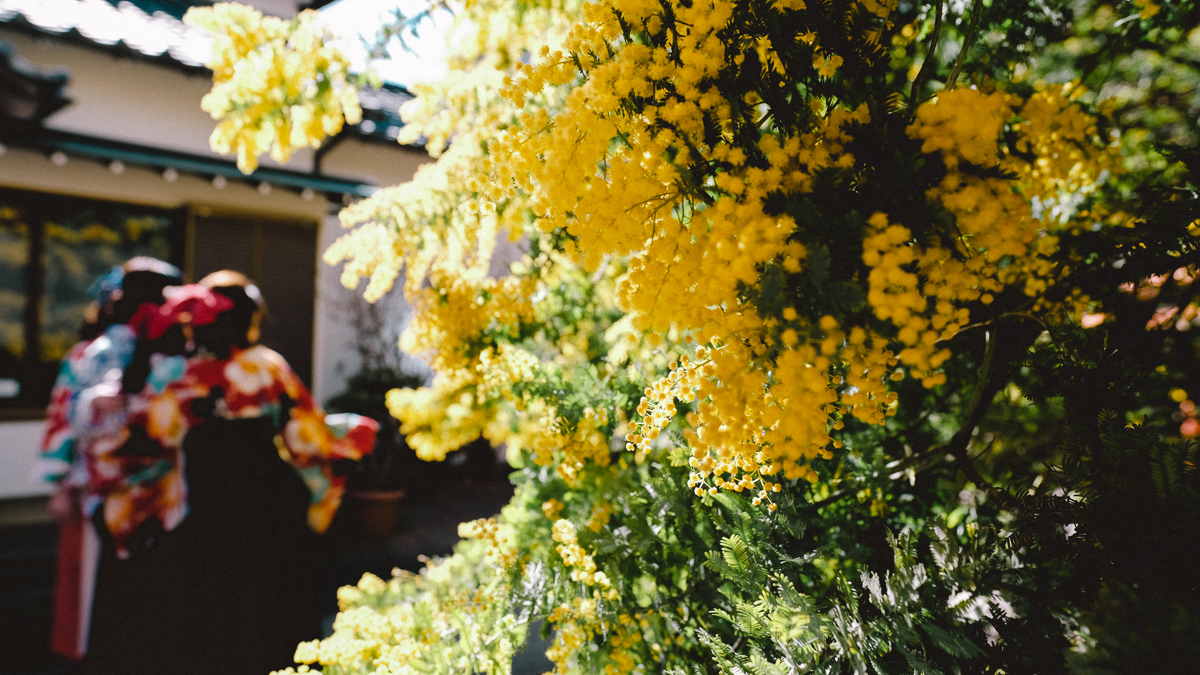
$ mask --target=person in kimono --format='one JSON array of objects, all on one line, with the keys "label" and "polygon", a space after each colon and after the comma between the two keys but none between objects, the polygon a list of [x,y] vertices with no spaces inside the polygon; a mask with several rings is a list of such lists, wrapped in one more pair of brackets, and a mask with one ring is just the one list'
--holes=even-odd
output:
[{"label": "person in kimono", "polygon": [[118,387],[125,369],[132,359],[136,341],[135,331],[128,324],[141,305],[157,306],[163,302],[163,289],[183,282],[178,268],[150,257],[136,257],[100,276],[89,290],[94,300],[81,331],[81,340],[66,354],[53,389],[35,472],[36,478],[56,484],[49,506],[60,522],[51,646],[54,652],[76,662],[83,657],[88,642],[94,581],[100,541],[87,522],[100,502],[92,486],[88,457],[92,446],[120,432],[124,422],[119,413],[88,405],[87,398],[106,386]]},{"label": "person in kimono", "polygon": [[[143,340],[121,386],[128,400],[129,442],[114,452],[108,463],[151,476],[151,480],[116,482],[105,496],[104,527],[108,533],[97,585],[93,640],[84,669],[90,673],[264,673],[290,665],[297,643],[319,637],[312,552],[313,536],[327,529],[344,493],[345,468],[372,450],[377,423],[356,415],[326,416],[281,355],[255,342],[263,305],[259,290],[241,275],[226,274],[175,290],[163,306],[136,319]],[[180,497],[184,516],[175,520]]]}]

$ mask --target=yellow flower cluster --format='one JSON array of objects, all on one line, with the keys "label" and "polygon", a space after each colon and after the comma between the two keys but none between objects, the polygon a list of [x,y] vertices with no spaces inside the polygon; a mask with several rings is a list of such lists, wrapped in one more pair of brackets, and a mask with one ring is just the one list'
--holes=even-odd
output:
[{"label": "yellow flower cluster", "polygon": [[584,409],[582,418],[569,437],[562,437],[562,447],[567,456],[560,465],[560,472],[564,472],[563,478],[570,484],[574,482],[576,474],[586,462],[590,461],[604,467],[609,463],[610,437],[601,431],[608,423],[608,413],[606,409],[588,408]]},{"label": "yellow flower cluster", "polygon": [[[763,204],[770,191],[810,191],[814,174],[829,168],[851,169],[856,160],[843,150],[854,126],[871,122],[867,107],[826,109],[825,102],[813,98],[811,130],[789,136],[764,133],[758,146],[771,165],[766,169],[748,165],[746,154],[727,137],[711,147],[704,135],[707,127],[731,130],[734,106],[758,100],[727,101],[716,88],[701,89],[700,83],[744,59],[716,36],[733,15],[735,2],[668,3],[677,21],[666,27],[659,3],[621,2],[585,7],[585,18],[563,44],[570,54],[544,51],[541,63],[524,68],[507,93],[519,105],[546,88],[576,77],[565,64],[578,63],[586,79],[568,95],[563,110],[553,118],[546,110],[530,110],[493,145],[510,160],[495,169],[498,179],[487,196],[500,200],[513,193],[509,184],[528,194],[541,229],[570,232],[579,260],[590,270],[610,256],[632,256],[618,287],[618,300],[631,317],[634,330],[666,333],[675,328],[723,339],[727,344],[703,373],[684,367],[650,386],[638,412],[643,418],[626,434],[627,448],[643,456],[676,414],[674,400],[701,400],[691,421],[693,461],[695,489],[708,485],[740,490],[755,487],[765,496],[775,485],[761,477],[781,471],[792,478],[810,474],[803,463],[828,451],[827,416],[814,417],[803,411],[839,412],[832,370],[849,370],[861,386],[874,377],[876,386],[848,389],[849,409],[880,422],[888,409],[879,349],[864,351],[862,342],[847,354],[858,357],[849,364],[839,358],[840,342],[829,350],[823,365],[814,366],[789,350],[803,348],[797,336],[808,326],[798,320],[779,346],[768,325],[740,297],[741,288],[757,284],[762,265],[774,263],[793,274],[802,270],[807,250],[791,239],[798,225],[788,216],[764,213]],[[684,168],[698,161],[727,163],[731,168],[713,178],[714,202],[701,208],[680,186]],[[620,19],[655,36],[671,29],[680,39],[658,47],[622,41]],[[763,371],[748,366],[770,348],[786,347],[772,383]],[[626,114],[621,99],[629,94],[655,99],[638,114]],[[832,76],[843,57],[821,51],[823,75]],[[777,60],[768,38],[754,43],[762,61]],[[868,11],[886,17],[889,7],[871,2]],[[767,391],[779,386],[782,397]]]},{"label": "yellow flower cluster", "polygon": [[1151,0],[1134,0],[1134,4],[1140,9],[1138,17],[1142,19],[1148,19],[1158,14],[1161,9],[1161,6]]},{"label": "yellow flower cluster", "polygon": [[[569,603],[562,603],[552,611],[547,619],[555,628],[555,640],[545,654],[556,666],[555,674],[577,673],[582,670],[579,654],[601,634],[605,636],[606,649],[603,657],[588,664],[592,671],[610,675],[645,672],[647,665],[662,656],[662,645],[672,642],[672,636],[657,635],[652,623],[657,614],[652,610],[628,614],[621,614],[614,620],[602,622],[598,612],[597,598],[575,598]],[[676,636],[674,640],[682,640],[682,636]],[[659,640],[651,644],[647,644],[652,640]]]},{"label": "yellow flower cluster", "polygon": [[543,503],[541,508],[544,515],[549,519],[553,521],[560,519],[562,510],[565,506],[561,501],[552,498]]},{"label": "yellow flower cluster", "polygon": [[555,639],[545,654],[556,665],[555,675],[565,675],[578,670],[578,666],[576,654],[591,641],[599,625],[596,599],[576,597],[571,603],[561,604],[553,610],[547,618],[547,622],[555,626]]},{"label": "yellow flower cluster", "polygon": [[[305,642],[298,645],[294,658],[296,662],[303,664],[297,672],[310,672],[307,664],[338,665],[348,668],[365,668],[381,657],[398,638],[404,639],[397,629],[405,623],[400,613],[390,615],[376,611],[372,607],[358,604],[367,596],[384,594],[388,589],[388,583],[367,572],[356,585],[339,588],[338,597],[340,612],[334,623],[334,634],[330,638]],[[290,675],[293,671],[289,668],[278,675]]]},{"label": "yellow flower cluster", "polygon": [[609,412],[602,408],[585,408],[579,421],[570,429],[565,428],[554,407],[541,399],[515,393],[512,386],[520,376],[532,379],[532,361],[529,355],[515,348],[503,347],[491,352],[472,369],[460,369],[439,373],[430,388],[392,390],[387,396],[388,411],[403,421],[401,430],[419,457],[428,461],[441,461],[450,452],[482,436],[496,445],[506,444],[513,461],[525,452],[535,464],[552,468],[570,484],[577,484],[586,465],[607,466],[610,461],[610,438],[605,429],[609,423]]},{"label": "yellow flower cluster", "polygon": [[[610,437],[601,431],[608,423],[608,413],[606,409],[585,408],[581,419],[573,430],[564,430],[562,420],[557,417],[555,408],[544,408],[540,419],[526,418],[535,423],[525,428],[524,433],[511,436],[509,440],[517,449],[527,451],[534,462],[540,466],[553,467],[558,475],[571,486],[578,486],[582,470],[590,463],[602,467],[610,464]],[[535,411],[541,406],[534,406],[530,411]]]},{"label": "yellow flower cluster", "polygon": [[747,366],[754,361],[754,348],[765,348],[765,341],[754,344],[731,343],[710,351],[712,377],[701,381],[699,403],[687,419],[691,427],[684,432],[690,444],[692,473],[689,484],[698,495],[723,489],[754,492],[756,501],[770,501],[769,495],[781,488],[768,478],[782,472],[787,479],[816,478],[806,463],[815,457],[828,456],[828,418],[839,410],[830,357],[821,355],[813,345],[806,343],[781,352],[770,382],[766,371]]},{"label": "yellow flower cluster", "polygon": [[219,121],[209,141],[215,152],[237,152],[239,170],[249,174],[258,166],[258,157],[269,150],[271,157],[282,164],[297,148],[318,147],[323,138],[339,133],[344,121],[355,125],[362,118],[355,89],[347,80],[349,63],[339,50],[329,44],[328,33],[318,22],[318,13],[308,9],[289,21],[267,16],[249,7],[231,3],[220,3],[210,7],[192,7],[184,17],[184,22],[214,35],[214,53],[207,65],[213,71],[214,87],[202,100],[201,107]]},{"label": "yellow flower cluster", "polygon": [[637,453],[643,459],[649,452],[662,431],[676,414],[675,398],[690,404],[699,390],[701,379],[708,372],[707,349],[701,346],[697,351],[698,362],[692,362],[687,355],[682,355],[678,362],[672,360],[669,365],[670,372],[667,376],[655,382],[645,390],[637,408],[637,413],[642,416],[642,421],[633,423],[631,431],[625,436],[627,450]]},{"label": "yellow flower cluster", "polygon": [[507,526],[499,524],[495,518],[487,518],[461,523],[458,528],[458,535],[465,539],[477,539],[487,542],[486,560],[496,565],[501,569],[506,569],[515,563],[517,555],[511,543]]},{"label": "yellow flower cluster", "polygon": [[[890,370],[897,365],[898,359],[886,345],[887,341],[880,336],[855,325],[849,332],[842,353],[845,363],[845,386],[841,391],[841,403],[845,410],[858,419],[869,424],[882,424],[896,412],[897,394],[886,388],[886,381],[903,379],[903,372]],[[843,429],[843,422],[839,420],[832,425],[833,430]],[[832,384],[839,385],[843,384],[835,377]],[[839,442],[834,440],[833,447],[840,447]]]},{"label": "yellow flower cluster", "polygon": [[[944,382],[944,374],[936,371],[950,355],[949,350],[938,346],[939,341],[953,335],[969,322],[969,310],[955,306],[954,301],[972,301],[980,296],[979,283],[989,290],[999,290],[998,282],[966,274],[966,267],[940,246],[922,250],[912,245],[912,233],[903,226],[889,224],[885,214],[877,213],[868,220],[875,232],[863,242],[863,260],[871,269],[868,279],[868,301],[878,318],[889,321],[898,328],[897,340],[905,345],[899,354],[899,361],[912,368],[925,386],[932,387]],[[917,272],[925,275],[924,284]]]},{"label": "yellow flower cluster", "polygon": [[[1105,173],[1117,170],[1116,147],[1098,138],[1095,121],[1070,99],[1082,90],[1066,85],[1040,91],[1024,102],[998,92],[987,95],[973,89],[955,89],[922,106],[907,133],[923,140],[923,152],[939,151],[948,169],[945,179],[927,194],[954,215],[960,235],[955,252],[929,245],[913,266],[927,280],[923,293],[938,300],[932,327],[945,337],[966,323],[966,316],[958,314],[950,304],[977,299],[988,305],[1000,288],[1020,286],[1029,297],[1039,297],[1054,280],[1049,254],[1057,249],[1057,233],[1084,214],[1073,213],[1071,202],[1092,191]],[[1018,136],[1014,153],[1000,147],[1000,138],[1006,122]],[[1016,176],[1015,181],[966,169],[966,163],[982,168],[998,167]],[[1035,200],[1041,208],[1040,217],[1032,211]],[[919,363],[902,355],[905,363]]]},{"label": "yellow flower cluster", "polygon": [[536,356],[509,343],[501,343],[497,348],[487,347],[479,354],[479,363],[476,367],[482,387],[489,392],[490,398],[514,398],[513,385],[523,381],[530,381],[535,377],[540,363]]},{"label": "yellow flower cluster", "polygon": [[[973,88],[957,88],[939,93],[936,99],[920,106],[917,111],[916,120],[909,130],[909,136],[923,140],[921,151],[925,153],[940,152],[950,172],[957,171],[962,160],[980,167],[994,166],[998,160],[997,138],[1011,112],[1004,94],[996,91],[988,96]],[[971,114],[963,115],[969,109]]]},{"label": "yellow flower cluster", "polygon": [[611,650],[610,655],[611,663],[605,664],[604,675],[617,675],[621,673],[634,673],[642,659],[635,651],[644,640],[641,628],[649,625],[644,617],[651,615],[648,613],[635,615],[621,614],[613,625],[609,643]]},{"label": "yellow flower cluster", "polygon": [[[388,582],[366,573],[357,585],[338,589],[339,611],[331,637],[299,644],[294,659],[303,666],[278,671],[277,675],[313,672],[309,665],[318,664],[328,672],[415,675],[422,672],[475,672],[497,675],[510,672],[514,646],[524,640],[524,626],[495,602],[499,590],[494,579],[491,584],[477,585],[471,583],[477,565],[497,563],[482,553],[490,544],[471,541],[467,552],[428,566],[418,575],[397,570]],[[472,532],[485,540],[496,532],[483,520]],[[447,648],[456,641],[462,648],[457,651]]]},{"label": "yellow flower cluster", "polygon": [[580,582],[588,586],[598,586],[606,589],[610,584],[608,577],[603,571],[598,571],[593,558],[578,543],[576,530],[574,525],[570,520],[561,518],[553,522],[553,540],[559,543],[556,550],[562,558],[565,565],[571,569],[571,580]]},{"label": "yellow flower cluster", "polygon": [[401,346],[411,353],[423,355],[437,371],[468,368],[476,356],[470,352],[469,343],[486,329],[508,330],[535,318],[530,300],[535,288],[533,280],[509,276],[499,280],[488,278],[476,284],[460,277],[439,279],[437,286],[417,290],[407,294],[414,309],[413,319],[402,337]]},{"label": "yellow flower cluster", "polygon": [[[1030,212],[1030,196],[1049,200],[1090,186],[1112,162],[1094,139],[1094,124],[1076,107],[1052,92],[1037,95],[1021,110],[1020,143],[1043,159],[1026,166],[1002,148],[1002,130],[1014,113],[1011,99],[970,89],[950,90],[919,109],[909,134],[923,140],[923,151],[941,153],[948,177],[928,195],[955,215],[961,234],[953,249],[913,239],[910,231],[878,212],[870,220],[873,232],[864,240],[863,260],[870,269],[867,301],[878,317],[894,324],[901,348],[893,354],[884,337],[857,326],[844,333],[829,316],[813,327],[791,313],[779,334],[738,299],[738,289],[757,283],[760,266],[774,261],[790,272],[802,271],[806,250],[789,240],[797,225],[787,217],[768,217],[761,211],[763,198],[771,189],[809,190],[812,172],[831,166],[852,168],[855,159],[841,151],[853,125],[870,122],[866,108],[827,111],[811,132],[782,141],[767,133],[759,144],[774,168],[740,170],[745,154],[722,144],[708,151],[699,138],[686,139],[654,127],[654,109],[635,118],[600,104],[601,89],[624,91],[653,86],[653,82],[631,83],[601,77],[641,77],[655,61],[642,47],[620,49],[612,63],[634,59],[611,73],[596,66],[552,124],[542,110],[522,120],[529,135],[511,135],[506,149],[519,160],[508,165],[511,179],[531,194],[543,228],[561,228],[578,237],[577,252],[586,267],[612,255],[633,255],[617,296],[638,330],[666,332],[676,327],[720,337],[726,343],[703,374],[709,383],[695,391],[699,376],[686,368],[650,386],[638,412],[644,418],[626,435],[627,448],[643,455],[675,415],[674,399],[700,401],[690,421],[694,488],[756,489],[765,499],[774,485],[762,478],[782,471],[787,478],[814,477],[805,463],[841,445],[829,435],[845,413],[878,424],[896,411],[886,382],[904,375],[893,368],[902,363],[928,387],[945,381],[940,367],[950,355],[943,342],[969,323],[968,302],[990,303],[1003,287],[1022,283],[1027,294],[1038,295],[1051,281],[1047,258],[1057,241]],[[721,194],[713,205],[697,210],[676,187],[678,158],[696,150],[735,167],[715,178]],[[1014,192],[1011,180],[979,177],[979,170],[999,166],[1015,171],[1024,194]],[[770,377],[751,365],[771,348],[781,348]],[[526,69],[532,87],[554,79],[554,71]],[[563,173],[568,152],[576,174],[568,181],[551,181],[550,175]],[[628,143],[628,150],[588,140],[616,135]]]},{"label": "yellow flower cluster", "polygon": [[387,393],[386,402],[389,412],[403,421],[401,431],[405,434],[407,442],[421,459],[428,461],[441,461],[450,452],[478,438],[496,419],[493,409],[476,405],[474,378],[469,370],[459,369],[437,374],[431,387],[415,389],[396,389]]},{"label": "yellow flower cluster", "polygon": [[586,526],[590,530],[595,533],[598,533],[607,526],[613,513],[613,505],[608,502],[600,502],[594,506]]}]

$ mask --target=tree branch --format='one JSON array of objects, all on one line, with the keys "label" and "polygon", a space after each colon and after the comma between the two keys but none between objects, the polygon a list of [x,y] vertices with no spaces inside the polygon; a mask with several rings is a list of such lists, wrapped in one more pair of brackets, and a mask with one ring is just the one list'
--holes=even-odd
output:
[{"label": "tree branch", "polygon": [[[982,477],[967,454],[967,448],[976,428],[989,410],[996,393],[1008,382],[1010,370],[1026,352],[1043,329],[1041,322],[1027,314],[1006,314],[993,321],[977,383],[957,431],[946,444],[932,447],[924,451],[889,463],[886,468],[894,473],[919,465],[918,474],[944,458],[952,460],[969,480],[985,490],[1003,505],[1010,505],[1012,500]],[[860,489],[862,484],[857,483],[853,486],[841,489],[818,501],[808,504],[816,509],[836,502]]]},{"label": "tree branch", "polygon": [[995,396],[1009,379],[1009,372],[1019,356],[1023,356],[1043,329],[1041,323],[1026,315],[1006,315],[997,320],[994,330],[990,333],[979,375],[979,379],[959,429],[943,448],[945,455],[953,460],[958,468],[969,480],[985,490],[1007,508],[1011,503],[1012,499],[983,478],[968,455],[967,448],[975,430],[988,411]]},{"label": "tree branch", "polygon": [[913,83],[910,95],[911,107],[915,112],[919,98],[920,90],[931,63],[936,67],[936,54],[942,26],[942,0],[936,0],[935,7],[935,25],[931,37],[929,50]]},{"label": "tree branch", "polygon": [[965,63],[967,54],[974,41],[978,22],[981,12],[983,4],[982,0],[974,0],[970,22],[964,41],[951,72],[947,79],[946,90],[953,89],[956,85],[957,79]]}]

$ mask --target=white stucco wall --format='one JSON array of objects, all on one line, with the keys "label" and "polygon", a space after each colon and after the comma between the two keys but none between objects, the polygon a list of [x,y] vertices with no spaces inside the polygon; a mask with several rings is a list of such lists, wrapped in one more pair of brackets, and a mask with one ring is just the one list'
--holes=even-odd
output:
[{"label": "white stucco wall", "polygon": [[[367,281],[361,280],[357,289],[347,289],[340,284],[340,266],[334,267],[322,263],[318,276],[316,304],[318,315],[324,319],[317,323],[314,351],[317,356],[314,366],[314,397],[322,404],[334,395],[345,389],[347,379],[360,370],[362,363],[357,347],[355,315],[368,305],[361,295]],[[385,326],[381,334],[371,336],[378,348],[392,350],[395,366],[402,362],[414,370],[422,370],[422,365],[412,360],[404,360],[396,343],[411,314],[411,308],[404,297],[399,282],[392,291],[376,303],[384,317]],[[334,214],[323,223],[319,247],[322,252],[345,232]]]},{"label": "white stucco wall", "polygon": [[241,0],[242,4],[252,6],[265,14],[285,18],[290,18],[296,14],[300,3],[295,0]]},{"label": "white stucco wall", "polygon": [[51,490],[50,484],[32,480],[33,467],[37,457],[36,449],[42,432],[42,421],[37,421],[0,422],[0,498],[14,498],[49,494]]},{"label": "white stucco wall", "polygon": [[410,181],[419,166],[433,160],[422,150],[410,148],[391,143],[365,142],[356,138],[349,138],[340,142],[327,152],[322,161],[321,170],[326,174],[373,184],[381,188]]}]

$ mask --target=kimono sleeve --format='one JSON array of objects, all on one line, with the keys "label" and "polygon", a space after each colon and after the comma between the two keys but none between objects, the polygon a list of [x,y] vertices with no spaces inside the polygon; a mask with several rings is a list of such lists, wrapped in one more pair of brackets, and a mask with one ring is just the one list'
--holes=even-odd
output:
[{"label": "kimono sleeve", "polygon": [[[248,379],[243,373],[270,373],[272,382],[268,385],[264,382],[257,386],[259,392],[272,391],[270,398],[288,402],[281,410],[282,416],[278,442],[281,451],[290,462],[298,466],[326,465],[341,460],[357,460],[372,451],[378,426],[373,419],[351,414],[326,416],[299,378],[279,355],[263,347],[257,347],[236,355],[226,371],[231,380]],[[250,388],[235,381],[232,388],[245,391]]]},{"label": "kimono sleeve", "polygon": [[71,407],[74,399],[78,392],[78,387],[73,374],[73,363],[82,358],[87,343],[79,343],[72,348],[64,360],[51,393],[51,398],[47,411],[46,425],[39,446],[39,457],[34,469],[34,479],[50,482],[61,482],[67,475],[75,458],[75,434],[71,424]]},{"label": "kimono sleeve", "polygon": [[[346,460],[357,460],[373,451],[378,424],[369,418],[351,414],[326,416],[299,379],[281,357],[262,348],[254,348],[236,357],[256,358],[270,357],[269,364],[275,380],[270,387],[291,402],[282,421],[282,427],[276,437],[276,444],[280,455],[293,465],[310,490],[310,504],[307,523],[315,531],[322,532],[327,529],[339,505],[345,490],[345,477],[334,471],[334,463]],[[252,370],[248,363],[238,369]],[[259,352],[256,357],[251,357],[251,352]]]},{"label": "kimono sleeve", "polygon": [[[333,462],[339,460],[357,460],[373,450],[378,424],[372,419],[353,414],[326,415],[321,426],[329,431],[331,438],[328,455],[323,457],[321,461],[304,465],[292,462],[298,473],[309,489],[310,497],[307,519],[310,528],[317,532],[324,532],[329,526],[340,505],[345,489],[345,477],[334,471]],[[282,434],[276,438],[282,454],[285,450]]]}]

